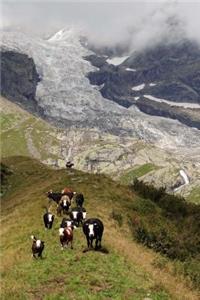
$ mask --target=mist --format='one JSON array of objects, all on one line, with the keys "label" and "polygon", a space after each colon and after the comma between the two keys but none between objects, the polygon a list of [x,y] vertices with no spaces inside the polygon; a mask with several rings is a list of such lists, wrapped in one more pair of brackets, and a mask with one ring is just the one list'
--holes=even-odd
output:
[{"label": "mist", "polygon": [[98,47],[125,45],[127,46],[128,51],[140,50],[162,42],[169,43],[180,41],[186,38],[192,39],[200,44],[200,1],[190,3],[183,1],[160,1],[154,2],[150,1],[138,2],[134,1],[117,3],[101,1],[95,2],[86,2],[82,1],[74,2],[64,1],[60,2],[54,0],[53,2],[43,1],[13,1],[5,0],[1,2],[1,22],[0,26],[2,30],[19,30],[29,34],[44,37],[50,36],[62,28],[72,26],[79,29],[86,34],[92,44]]}]

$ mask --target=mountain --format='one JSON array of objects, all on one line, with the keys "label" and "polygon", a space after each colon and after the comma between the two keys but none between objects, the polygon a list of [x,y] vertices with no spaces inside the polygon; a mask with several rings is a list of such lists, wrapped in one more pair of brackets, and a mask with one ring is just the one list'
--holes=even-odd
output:
[{"label": "mountain", "polygon": [[[114,62],[117,66],[112,64],[113,58],[98,56],[93,52],[84,47],[80,37],[80,33],[70,27],[60,31],[48,39],[44,39],[29,36],[19,32],[6,32],[1,41],[2,65],[2,83],[1,90],[2,94],[14,103],[24,108],[36,116],[40,116],[45,122],[29,117],[22,117],[21,112],[16,119],[14,111],[9,117],[9,111],[4,114],[7,104],[10,109],[10,104],[5,103],[2,113],[5,119],[3,131],[3,156],[10,155],[29,155],[39,159],[43,162],[56,166],[64,166],[67,159],[73,160],[77,168],[86,171],[108,173],[114,178],[127,181],[131,174],[138,173],[146,177],[147,173],[152,172],[154,176],[148,176],[149,180],[159,185],[166,185],[169,190],[178,182],[182,181],[179,171],[184,170],[190,178],[190,184],[183,185],[179,191],[188,196],[199,183],[199,171],[198,165],[200,149],[200,130],[182,124],[176,120],[148,115],[142,112],[134,105],[120,105],[108,96],[102,97],[103,89],[112,94],[112,89],[108,88],[110,83],[120,93],[126,93],[127,84],[134,78],[136,72],[133,68],[133,61],[132,57],[115,58]],[[176,119],[180,109],[182,118],[198,125],[198,110],[180,107],[176,109],[170,106],[170,112]],[[161,115],[168,116],[168,103],[162,103],[156,106],[157,101],[145,98],[147,110],[159,110]],[[135,99],[146,87],[146,83],[137,81],[138,86],[132,90]],[[100,81],[90,82],[88,78],[93,74],[100,74]],[[141,68],[140,75],[145,73],[145,59],[142,55],[140,60]],[[150,82],[147,87],[154,88],[156,83]],[[87,56],[92,60],[92,65],[86,58]],[[192,53],[198,52],[194,46]],[[125,99],[132,102],[132,97]],[[188,103],[192,105],[200,105],[197,103]],[[138,98],[135,103],[141,103]],[[47,122],[53,124],[50,127]]]},{"label": "mountain", "polygon": [[[168,219],[161,208],[149,200],[139,197],[128,187],[122,186],[104,175],[84,173],[76,170],[56,170],[48,168],[36,160],[17,156],[4,159],[3,162],[10,172],[7,178],[7,192],[2,200],[2,207],[1,220],[4,225],[1,229],[1,247],[3,259],[1,263],[2,285],[1,294],[4,299],[96,299],[136,299],[140,300],[149,299],[156,300],[173,299],[194,300],[198,299],[198,292],[191,288],[191,282],[189,277],[193,278],[193,285],[198,284],[198,262],[195,258],[195,251],[193,247],[193,259],[189,259],[182,262],[178,260],[174,262],[140,245],[136,241],[135,229],[137,229],[137,221],[134,225],[134,220],[140,220],[142,227],[149,223],[149,228],[158,236],[163,227],[173,234],[169,237],[180,238],[186,234],[185,239],[189,240],[188,247],[197,240],[193,237],[193,225],[190,218],[181,218],[179,226],[173,224],[174,220],[172,216]],[[75,190],[84,194],[85,198],[85,206],[89,217],[99,217],[104,223],[105,229],[102,242],[102,252],[96,251],[83,252],[86,247],[86,241],[81,227],[74,230],[74,250],[68,249],[61,251],[59,241],[58,229],[62,218],[57,216],[52,230],[45,232],[42,217],[48,202],[44,192],[52,188],[56,191],[60,191],[64,186],[68,186]],[[45,247],[42,260],[33,261],[31,256],[32,234],[45,241]],[[56,204],[51,204],[51,211],[56,212]],[[187,278],[183,279],[182,268]],[[162,242],[166,239],[161,234]],[[189,220],[190,226],[186,225]],[[155,222],[155,218],[160,222]],[[177,272],[177,263],[179,268]]]},{"label": "mountain", "polygon": [[125,107],[129,107],[134,104],[142,111],[150,115],[161,116],[179,120],[182,123],[192,127],[200,128],[200,49],[199,45],[192,41],[185,40],[172,44],[163,44],[138,52],[134,52],[129,56],[115,57],[107,59],[103,56],[93,55],[86,57],[91,63],[100,68],[95,72],[91,72],[88,76],[92,84],[101,86],[101,92],[104,97],[112,100]]},{"label": "mountain", "polygon": [[[14,76],[20,76],[21,82],[23,76],[27,77],[24,82],[32,82],[32,90],[35,91],[35,98],[32,94],[30,99],[34,98],[37,106],[33,107],[33,111],[62,127],[70,126],[86,128],[97,128],[102,131],[122,135],[138,137],[152,142],[160,140],[156,135],[151,133],[151,129],[158,132],[158,135],[162,135],[166,126],[173,131],[177,131],[177,123],[170,122],[167,118],[164,123],[162,118],[154,118],[140,112],[132,105],[130,109],[126,108],[133,99],[133,96],[127,97],[127,86],[133,78],[136,85],[140,84],[138,77],[139,76],[143,82],[144,77],[141,72],[135,77],[135,72],[127,71],[125,67],[121,68],[106,64],[105,68],[112,71],[102,73],[101,67],[99,71],[86,60],[84,58],[94,54],[83,46],[80,40],[80,34],[72,29],[66,29],[60,31],[48,40],[33,38],[21,33],[6,32],[1,42],[1,50],[4,58],[12,51],[12,58],[7,65],[7,59],[4,60],[2,71],[2,94],[10,99],[14,101],[13,97],[15,86],[12,86],[11,91],[6,86],[5,82],[10,82]],[[28,96],[26,97],[24,90],[19,91],[20,87],[16,91],[15,101],[23,103],[26,108],[31,101]],[[15,62],[18,59],[19,53],[24,55],[24,64],[21,60],[20,66],[23,70],[27,69],[27,60],[29,63],[30,74],[21,70],[17,73]],[[113,101],[108,100],[115,94],[118,94],[118,103],[124,102],[124,92],[126,97],[124,106],[118,105]],[[188,131],[190,136],[193,136],[192,131],[178,125],[180,130],[183,128],[186,135]],[[91,74],[97,74],[98,79],[91,80]],[[86,77],[89,76],[92,84],[99,85],[104,84],[104,86],[93,86]],[[132,91],[134,95],[138,95],[138,91]],[[122,72],[114,71],[119,69],[124,71]],[[112,86],[116,93],[112,93]],[[35,66],[37,75],[33,70]],[[28,101],[24,102],[24,96]],[[27,59],[32,57],[32,61]],[[22,94],[21,101],[19,95]],[[31,75],[33,80],[29,79]],[[145,123],[149,123],[146,127]]]}]

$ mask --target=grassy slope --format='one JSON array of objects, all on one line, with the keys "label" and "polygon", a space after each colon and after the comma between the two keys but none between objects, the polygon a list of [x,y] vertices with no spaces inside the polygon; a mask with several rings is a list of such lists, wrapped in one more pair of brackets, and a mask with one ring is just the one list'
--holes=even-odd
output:
[{"label": "grassy slope", "polygon": [[[9,299],[143,299],[148,296],[152,299],[198,299],[197,295],[186,287],[180,279],[173,276],[166,270],[162,270],[153,266],[160,256],[133,242],[126,223],[127,207],[131,201],[138,201],[128,189],[101,175],[92,175],[73,170],[73,171],[61,170],[57,171],[48,169],[36,161],[27,158],[15,157],[3,160],[15,172],[9,179],[10,188],[2,203],[2,221],[1,250],[3,259],[1,260],[2,276],[2,299]],[[80,228],[75,231],[74,250],[68,249],[62,252],[58,241],[58,231],[60,218],[56,218],[54,230],[46,232],[42,223],[43,207],[47,202],[44,192],[51,188],[58,191],[65,186],[69,186],[76,190],[84,193],[86,201],[85,206],[88,212],[88,217],[96,216],[101,218],[106,226],[103,241],[103,245],[110,253],[90,252],[82,253],[87,244]],[[30,234],[34,234],[46,242],[43,260],[34,261],[31,257],[31,243]],[[123,215],[123,224],[120,228],[118,223],[111,218],[113,209]]]},{"label": "grassy slope", "polygon": [[187,201],[197,204],[200,204],[200,187],[197,187],[193,189],[190,194],[186,199],[187,199]]},{"label": "grassy slope", "polygon": [[155,170],[157,167],[151,163],[147,163],[147,164],[142,165],[136,168],[129,170],[125,172],[124,173],[120,178],[120,182],[123,184],[129,184],[133,182],[135,178],[139,178],[139,177],[143,176],[151,171]]},{"label": "grassy slope", "polygon": [[[3,146],[1,149],[1,156],[5,157],[17,155],[30,156],[34,155],[40,159],[44,160],[48,158],[58,158],[52,153],[51,149],[55,146],[59,146],[59,142],[55,137],[56,131],[53,127],[41,119],[35,117],[14,104],[10,102],[4,98],[0,97],[0,103],[1,107],[0,116],[1,142]],[[33,146],[36,150],[36,154],[34,149],[31,149]]]}]

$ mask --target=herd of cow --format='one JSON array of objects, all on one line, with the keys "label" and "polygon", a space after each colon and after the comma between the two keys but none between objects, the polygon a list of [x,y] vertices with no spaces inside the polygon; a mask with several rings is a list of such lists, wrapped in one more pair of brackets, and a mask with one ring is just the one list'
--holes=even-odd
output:
[{"label": "herd of cow", "polygon": [[[93,249],[93,241],[95,241],[95,250],[100,249],[101,247],[101,241],[104,229],[104,226],[101,220],[96,218],[91,218],[86,220],[86,210],[83,206],[84,200],[83,194],[78,194],[70,189],[65,187],[60,193],[56,193],[51,190],[46,193],[50,203],[53,201],[57,203],[57,214],[60,218],[63,215],[68,215],[68,217],[63,217],[60,225],[59,232],[60,243],[62,248],[67,247],[69,243],[73,250],[73,230],[81,225],[82,225],[83,232],[86,236],[88,249]],[[44,241],[41,240],[32,235],[31,237],[33,241],[32,246],[32,254],[34,258],[38,257],[42,258],[42,253],[44,249]],[[45,229],[52,229],[53,224],[55,216],[46,208],[46,212],[43,216],[43,218]],[[70,207],[75,200],[76,207],[72,208]]]}]

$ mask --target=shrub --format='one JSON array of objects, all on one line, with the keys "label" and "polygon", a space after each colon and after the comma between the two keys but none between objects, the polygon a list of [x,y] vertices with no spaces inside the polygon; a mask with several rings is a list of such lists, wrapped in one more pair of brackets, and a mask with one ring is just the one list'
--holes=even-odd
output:
[{"label": "shrub", "polygon": [[[134,196],[134,205],[132,205],[132,213],[130,205],[129,218],[129,223],[134,237],[137,241],[175,261],[180,263],[181,269],[181,273],[190,278],[195,286],[200,286],[200,265],[198,261],[200,250],[200,237],[199,233],[200,223],[200,205],[196,205],[186,202],[184,198],[166,193],[165,189],[163,188],[158,189],[154,187],[136,179],[132,188],[140,198]],[[137,222],[134,220],[140,220]]]},{"label": "shrub", "polygon": [[121,214],[122,213],[120,213],[113,209],[111,215],[112,218],[116,221],[117,221],[118,225],[121,227],[123,224],[123,218]]}]

